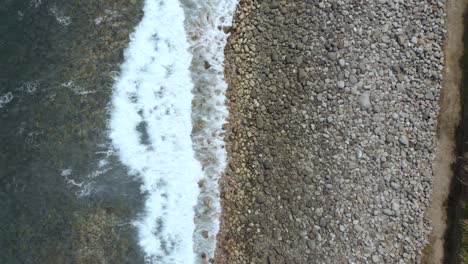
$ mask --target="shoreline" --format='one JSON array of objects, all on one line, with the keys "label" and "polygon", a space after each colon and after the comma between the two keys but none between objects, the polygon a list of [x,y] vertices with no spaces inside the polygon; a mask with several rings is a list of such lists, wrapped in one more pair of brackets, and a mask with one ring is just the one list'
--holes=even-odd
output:
[{"label": "shoreline", "polygon": [[241,15],[245,16],[248,12],[249,7],[245,3],[246,1],[240,0],[237,5],[234,15],[232,26],[228,30],[231,34],[228,39],[224,52],[225,58],[224,72],[225,76],[225,80],[228,86],[226,93],[227,102],[227,106],[229,113],[224,127],[225,133],[224,137],[227,154],[227,165],[219,180],[219,185],[221,205],[220,225],[216,240],[217,240],[214,259],[214,263],[230,263],[233,261],[230,252],[234,252],[234,258],[240,257],[236,254],[243,247],[230,238],[229,226],[239,221],[236,214],[225,209],[229,209],[229,193],[233,193],[237,186],[232,178],[234,173],[233,168],[238,165],[234,155],[232,155],[233,150],[237,148],[235,141],[228,139],[232,136],[232,132],[241,128],[241,126],[238,122],[239,118],[238,114],[239,108],[238,100],[233,100],[236,87],[233,76],[236,70],[235,65],[235,56],[232,50],[233,49],[231,39],[240,33],[237,23]]},{"label": "shoreline", "polygon": [[[214,263],[309,263],[319,258],[324,263],[352,262],[399,263],[420,261],[423,248],[427,243],[430,226],[425,214],[430,203],[432,188],[432,161],[434,156],[441,76],[444,5],[424,3],[416,7],[409,3],[390,3],[383,1],[368,5],[364,18],[360,6],[324,2],[315,4],[295,2],[254,4],[249,1],[241,1],[236,12],[232,32],[225,50],[226,60],[225,76],[229,85],[227,94],[230,114],[226,128],[226,146],[228,154],[228,167],[220,182],[222,210],[221,224]],[[438,25],[433,28],[419,23],[424,20]],[[396,11],[399,17],[388,17],[383,14]],[[422,26],[415,29],[411,24]]]}]

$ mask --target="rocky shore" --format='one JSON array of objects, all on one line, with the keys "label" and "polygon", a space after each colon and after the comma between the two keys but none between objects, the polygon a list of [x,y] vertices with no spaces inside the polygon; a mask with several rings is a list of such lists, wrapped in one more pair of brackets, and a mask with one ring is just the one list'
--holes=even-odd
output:
[{"label": "rocky shore", "polygon": [[240,1],[226,52],[226,75],[229,84],[228,95],[230,114],[226,137],[229,165],[221,182],[223,214],[215,263],[409,263],[420,262],[431,228],[426,212],[431,203],[439,96],[443,81],[444,55],[442,49],[445,32],[445,1],[386,0],[262,1]]}]

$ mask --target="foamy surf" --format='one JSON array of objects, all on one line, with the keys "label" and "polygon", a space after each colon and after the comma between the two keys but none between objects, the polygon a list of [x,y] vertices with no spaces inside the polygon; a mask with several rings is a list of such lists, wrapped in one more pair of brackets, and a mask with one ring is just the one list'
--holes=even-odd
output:
[{"label": "foamy surf", "polygon": [[[214,0],[185,1],[181,4],[174,0],[146,0],[144,7],[144,17],[132,35],[130,43],[125,53],[125,60],[121,67],[121,72],[114,85],[110,126],[110,137],[122,163],[129,168],[130,173],[139,177],[142,182],[142,191],[146,194],[145,211],[134,223],[138,229],[139,243],[145,254],[148,263],[199,263],[202,252],[209,258],[213,256],[219,223],[220,206],[217,181],[225,166],[226,158],[221,130],[228,112],[224,105],[226,85],[223,80],[223,49],[226,42],[226,36],[219,26],[229,25],[236,2]],[[192,119],[203,122],[203,126],[192,125]]]},{"label": "foamy surf", "polygon": [[181,0],[186,16],[186,27],[193,56],[192,64],[190,69],[194,87],[194,96],[192,112],[192,117],[195,126],[192,135],[196,157],[201,162],[203,170],[203,178],[200,185],[200,192],[195,210],[195,231],[194,236],[195,246],[194,250],[198,256],[206,254],[208,259],[213,257],[216,244],[216,238],[219,228],[219,219],[221,211],[218,183],[220,177],[226,166],[226,152],[224,148],[224,141],[222,128],[228,114],[225,104],[227,84],[224,80],[224,48],[226,44],[228,35],[224,33],[223,28],[231,26],[237,0]]}]

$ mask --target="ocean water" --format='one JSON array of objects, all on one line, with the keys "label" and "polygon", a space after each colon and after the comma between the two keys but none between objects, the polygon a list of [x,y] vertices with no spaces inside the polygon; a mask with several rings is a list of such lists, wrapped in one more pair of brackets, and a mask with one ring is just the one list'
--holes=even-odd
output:
[{"label": "ocean water", "polygon": [[120,73],[115,82],[111,108],[110,137],[122,163],[129,168],[129,173],[141,179],[141,190],[145,197],[144,211],[132,222],[138,228],[139,244],[144,251],[147,263],[200,263],[203,255],[209,258],[213,256],[219,224],[220,207],[219,202],[218,180],[226,164],[226,157],[222,135],[222,126],[227,115],[224,95],[226,87],[223,77],[224,48],[227,36],[222,27],[230,25],[236,3],[232,1],[187,1],[147,0],[144,5],[144,16],[132,35]]},{"label": "ocean water", "polygon": [[202,0],[105,0],[87,1],[65,0],[0,0],[0,55],[0,183],[0,264],[30,263],[52,264],[63,263],[202,263],[202,254],[208,260],[214,253],[220,213],[218,180],[226,164],[222,127],[228,113],[225,106],[224,58],[223,52],[227,36],[222,29],[230,24],[236,3],[232,1]]},{"label": "ocean water", "polygon": [[[113,80],[111,72],[119,69],[120,53],[128,43],[128,35],[141,18],[141,7],[136,0],[134,6],[119,0],[80,1],[66,0],[27,0],[23,1],[3,0],[0,4],[0,56],[0,175],[0,263],[10,264],[23,263],[143,263],[143,255],[138,245],[136,230],[130,223],[143,206],[143,197],[139,190],[140,182],[128,176],[126,167],[118,160],[107,133],[107,106],[111,97]],[[94,20],[101,17],[106,19],[97,27]]]}]

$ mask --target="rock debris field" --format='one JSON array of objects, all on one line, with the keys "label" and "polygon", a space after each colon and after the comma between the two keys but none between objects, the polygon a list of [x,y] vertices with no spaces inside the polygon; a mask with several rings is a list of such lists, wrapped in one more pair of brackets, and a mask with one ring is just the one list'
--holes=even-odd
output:
[{"label": "rock debris field", "polygon": [[445,32],[445,1],[386,0],[262,1],[243,0],[239,4],[226,51],[226,74],[229,84],[228,94],[230,114],[226,135],[229,165],[221,184],[223,215],[215,263],[414,263],[419,262],[431,229],[425,214],[431,202],[433,163],[436,147],[436,129],[444,59],[442,48]]}]

